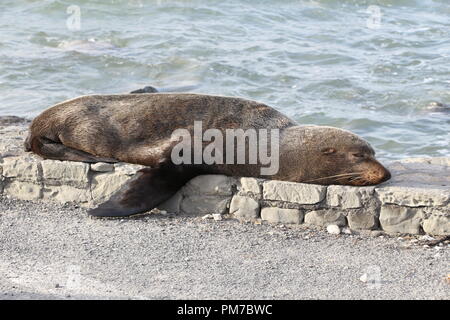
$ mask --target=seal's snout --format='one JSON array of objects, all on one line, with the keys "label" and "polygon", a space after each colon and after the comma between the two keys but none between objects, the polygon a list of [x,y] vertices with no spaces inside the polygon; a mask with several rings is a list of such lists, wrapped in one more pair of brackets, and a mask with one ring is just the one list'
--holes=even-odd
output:
[{"label": "seal's snout", "polygon": [[391,178],[391,174],[388,169],[387,169],[377,161],[373,159],[373,162],[369,169],[366,173],[364,178],[366,179],[363,179],[369,183],[367,184],[374,185],[379,184],[388,180]]}]

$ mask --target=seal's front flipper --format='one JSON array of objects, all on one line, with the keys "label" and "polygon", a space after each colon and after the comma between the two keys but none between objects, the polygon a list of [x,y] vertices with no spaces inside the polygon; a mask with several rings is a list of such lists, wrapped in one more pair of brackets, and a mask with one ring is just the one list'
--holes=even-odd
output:
[{"label": "seal's front flipper", "polygon": [[159,91],[155,88],[151,86],[146,86],[146,87],[136,90],[130,92],[131,94],[146,93],[155,93]]},{"label": "seal's front flipper", "polygon": [[107,201],[101,204],[96,208],[88,210],[89,215],[100,217],[113,217],[128,216],[145,212],[154,208],[159,204],[168,199],[173,195],[188,181],[196,174],[187,172],[181,167],[177,167],[173,166],[169,168],[146,168],[139,171],[118,191]]},{"label": "seal's front flipper", "polygon": [[93,163],[100,162],[115,163],[119,161],[112,158],[99,157],[83,151],[71,148],[60,143],[49,139],[44,137],[37,137],[33,139],[27,138],[27,141],[25,143],[25,151],[31,151],[37,154],[46,159],[49,159],[65,161],[76,161]]}]

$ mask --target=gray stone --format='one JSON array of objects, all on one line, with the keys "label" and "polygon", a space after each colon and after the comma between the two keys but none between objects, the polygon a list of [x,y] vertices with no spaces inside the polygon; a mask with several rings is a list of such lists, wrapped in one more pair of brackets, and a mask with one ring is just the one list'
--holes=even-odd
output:
[{"label": "gray stone", "polygon": [[25,200],[34,200],[41,199],[42,195],[42,185],[24,181],[11,181],[7,182],[4,188],[4,193],[16,199]]},{"label": "gray stone", "polygon": [[423,228],[424,230],[427,234],[443,236],[446,235],[450,235],[450,217],[448,216],[434,216],[434,215],[429,218],[423,221]]},{"label": "gray stone", "polygon": [[245,194],[249,193],[256,196],[260,196],[261,192],[261,187],[258,180],[259,179],[253,178],[244,177],[239,179],[240,185],[240,191]]},{"label": "gray stone", "polygon": [[258,201],[252,198],[243,196],[235,195],[232,199],[230,206],[230,214],[233,214],[236,218],[246,220],[253,220],[259,217],[260,207]]},{"label": "gray stone", "polygon": [[327,205],[334,207],[339,207],[343,209],[360,208],[372,198],[373,199],[374,187],[362,187],[344,186],[332,185],[327,187]]},{"label": "gray stone", "polygon": [[92,178],[91,189],[91,193],[92,199],[94,203],[101,203],[109,199],[111,195],[120,189],[131,177],[126,174],[120,174],[116,172],[111,172],[107,173],[102,173],[94,174]]},{"label": "gray stone", "polygon": [[420,187],[390,186],[386,187],[378,188],[376,190],[378,197],[382,204],[394,204],[402,206],[416,207],[427,206],[431,207],[436,206],[444,206],[449,202],[450,196],[449,187],[437,187],[431,188],[426,186]]},{"label": "gray stone", "polygon": [[313,211],[307,212],[304,218],[304,223],[319,226],[327,226],[331,224],[335,224],[342,227],[347,225],[346,219],[344,215],[338,211],[334,210],[317,210]]},{"label": "gray stone", "polygon": [[191,180],[184,186],[183,191],[183,195],[217,195],[228,196],[232,195],[232,178],[224,175],[203,175],[195,177]]},{"label": "gray stone", "polygon": [[219,213],[224,213],[230,200],[230,197],[218,196],[205,196],[191,195],[183,198],[180,208],[183,213],[199,215]]},{"label": "gray stone", "polygon": [[144,168],[148,168],[146,166],[135,164],[124,163],[120,162],[122,163],[115,163],[114,166],[114,172],[119,175],[123,175],[132,176],[138,171]]},{"label": "gray stone", "polygon": [[6,178],[14,179],[18,181],[39,182],[41,178],[39,167],[39,162],[35,158],[29,157],[7,157],[3,159],[2,167],[3,169],[2,175]]},{"label": "gray stone", "polygon": [[325,198],[326,190],[325,186],[309,184],[304,184],[289,182],[278,181],[272,180],[274,181],[265,181],[263,184],[263,195],[264,199],[269,200],[276,200],[296,203],[301,204],[316,204],[321,202]]},{"label": "gray stone", "polygon": [[294,209],[287,209],[272,207],[266,207],[261,210],[261,216],[262,220],[265,220],[271,223],[294,224],[298,224],[302,223],[303,219],[303,214],[300,210]]},{"label": "gray stone", "polygon": [[367,208],[356,210],[356,211],[353,210],[348,213],[347,218],[348,224],[351,229],[356,230],[370,230],[378,228],[378,218],[376,215],[375,209]]},{"label": "gray stone", "polygon": [[42,169],[42,173],[43,179],[46,185],[66,185],[75,186],[81,188],[87,188],[89,185],[89,181],[88,176],[89,166],[87,163],[68,161],[46,160],[41,161]]},{"label": "gray stone", "polygon": [[179,191],[169,199],[159,205],[158,204],[158,209],[168,211],[166,212],[175,213],[179,213],[180,211],[180,207],[183,196],[181,191]]},{"label": "gray stone", "polygon": [[114,171],[114,164],[110,163],[99,162],[97,163],[91,164],[90,167],[92,171],[101,172],[109,172]]},{"label": "gray stone", "polygon": [[381,208],[379,220],[383,230],[389,233],[401,233],[418,234],[420,233],[421,217],[420,209],[416,209],[412,208],[395,206],[391,205],[385,205]]},{"label": "gray stone", "polygon": [[392,163],[388,166],[392,174],[392,179],[376,188],[376,193],[383,204],[393,204],[412,207],[435,207],[448,205],[450,201],[450,167],[441,164],[446,162],[442,160],[434,161],[431,159],[416,159],[406,159]]},{"label": "gray stone", "polygon": [[47,200],[55,201],[63,203],[71,202],[82,203],[87,203],[91,201],[91,195],[88,189],[84,188],[82,189],[67,185],[55,186],[52,185],[48,186],[44,186],[42,199]]}]

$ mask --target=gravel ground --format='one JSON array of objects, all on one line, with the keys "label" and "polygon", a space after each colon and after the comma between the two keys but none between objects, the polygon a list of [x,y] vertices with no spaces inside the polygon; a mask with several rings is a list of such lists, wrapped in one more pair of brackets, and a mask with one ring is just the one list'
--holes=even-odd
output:
[{"label": "gravel ground", "polygon": [[450,246],[447,241],[439,246],[425,248],[421,238],[402,238],[364,234],[332,235],[322,230],[307,229],[303,226],[279,226],[240,223],[231,219],[216,221],[193,217],[152,214],[133,219],[111,220],[89,218],[84,209],[71,205],[12,200],[2,197],[0,201],[0,299],[251,299],[450,299],[450,284],[446,278],[450,272]]}]

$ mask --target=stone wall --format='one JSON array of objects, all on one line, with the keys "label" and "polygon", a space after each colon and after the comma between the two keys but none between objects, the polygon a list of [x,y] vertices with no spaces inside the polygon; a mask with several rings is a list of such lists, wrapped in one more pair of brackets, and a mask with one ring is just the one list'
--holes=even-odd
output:
[{"label": "stone wall", "polygon": [[[326,186],[249,178],[238,178],[219,175],[207,175],[194,178],[174,196],[159,207],[159,209],[176,213],[204,215],[209,214],[228,215],[235,218],[248,221],[260,219],[273,223],[296,224],[304,223],[319,226],[335,225],[356,230],[374,230],[381,229],[390,233],[450,235],[450,174],[449,159],[435,158],[433,159],[411,159],[393,163],[389,166],[393,174],[393,179],[387,183],[374,187]],[[2,158],[0,165],[0,192],[14,198],[26,200],[48,200],[62,202],[75,202],[87,207],[100,203],[121,187],[141,166],[122,163],[114,164],[99,163],[95,164],[43,160],[31,154]]]},{"label": "stone wall", "polygon": [[[330,225],[358,230],[383,230],[389,233],[450,235],[450,158],[415,158],[394,162],[389,165],[393,178],[386,183],[375,187],[328,186],[246,178],[227,177],[220,175],[207,175],[194,178],[174,196],[159,207],[159,209],[180,214],[211,215],[215,217],[229,216],[243,220],[252,221],[262,219],[271,223],[294,224],[307,224],[326,227]],[[90,207],[102,202],[123,185],[141,166],[122,163],[116,164],[97,163],[93,164],[44,160],[29,153],[24,153],[20,145],[24,137],[24,127],[11,127],[0,128],[0,134],[3,138],[0,145],[0,193],[14,198],[26,200],[47,200],[61,202],[75,202],[83,206]]]}]

